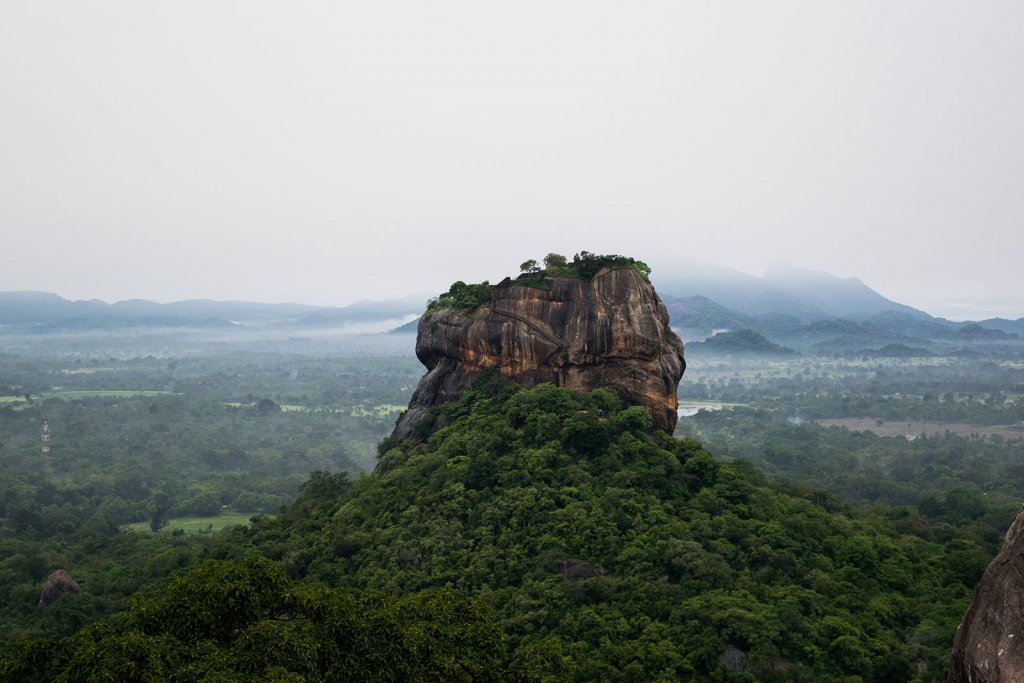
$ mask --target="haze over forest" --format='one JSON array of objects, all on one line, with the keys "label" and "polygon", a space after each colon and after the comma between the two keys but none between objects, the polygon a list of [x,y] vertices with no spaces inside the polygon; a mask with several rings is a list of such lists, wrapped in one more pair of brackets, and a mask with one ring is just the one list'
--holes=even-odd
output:
[{"label": "haze over forest", "polygon": [[1024,18],[1017,3],[648,3],[641,7],[613,2],[521,3],[501,8],[477,3],[259,4],[228,2],[173,4],[114,0],[98,4],[14,0],[4,3],[0,32],[0,228],[0,290],[50,290],[72,299],[253,300],[341,306],[359,299],[442,291],[454,278],[477,282],[511,272],[525,251],[621,253],[645,260],[663,275],[696,258],[759,276],[775,261],[857,278],[891,299],[952,319],[1024,316],[1024,273],[1017,262],[1024,251],[1020,66],[1024,61]]}]

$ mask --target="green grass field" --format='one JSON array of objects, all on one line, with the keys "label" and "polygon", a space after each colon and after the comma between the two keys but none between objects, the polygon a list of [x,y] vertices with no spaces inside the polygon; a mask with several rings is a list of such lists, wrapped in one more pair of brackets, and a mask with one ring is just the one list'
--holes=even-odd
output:
[{"label": "green grass field", "polygon": [[[257,513],[224,512],[216,516],[210,517],[185,517],[172,519],[159,533],[171,534],[175,529],[181,529],[187,534],[210,533],[216,532],[226,527],[240,525],[248,525],[250,517]],[[125,525],[124,529],[140,533],[152,533],[148,522],[139,522]]]}]

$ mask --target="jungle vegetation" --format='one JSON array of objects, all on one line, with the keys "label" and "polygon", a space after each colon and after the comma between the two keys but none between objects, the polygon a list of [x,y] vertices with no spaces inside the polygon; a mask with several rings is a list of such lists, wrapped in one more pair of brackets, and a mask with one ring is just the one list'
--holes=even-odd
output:
[{"label": "jungle vegetation", "polygon": [[[646,414],[605,391],[579,395],[549,387],[526,390],[486,381],[445,410],[448,425],[419,444],[384,439],[422,371],[413,357],[298,355],[279,348],[190,355],[0,355],[0,590],[0,640],[8,644],[5,667],[21,667],[52,645],[66,664],[81,652],[159,653],[154,661],[230,677],[238,641],[205,646],[197,634],[181,651],[163,630],[138,631],[135,605],[188,600],[171,582],[218,560],[217,571],[246,573],[250,557],[267,557],[279,566],[281,597],[307,591],[355,605],[375,594],[398,611],[438,596],[484,615],[474,626],[501,634],[490,671],[511,672],[522,653],[535,653],[538,675],[577,680],[944,680],[950,640],[980,575],[1024,495],[1020,440],[941,435],[909,440],[816,425],[817,418],[944,419],[1012,428],[1023,420],[1024,368],[1011,361],[976,358],[887,359],[706,357],[689,365],[680,396],[726,407],[681,420],[678,439],[650,432]],[[287,678],[334,655],[300,649],[255,660],[245,675]],[[217,520],[224,505],[253,518],[248,526],[195,535],[174,531],[181,515]],[[38,610],[41,584],[53,569],[66,568],[83,589]],[[323,624],[302,616],[294,625],[297,645]],[[49,460],[40,454],[40,427],[46,417],[53,436]],[[162,526],[161,533],[128,532],[127,524]]]}]

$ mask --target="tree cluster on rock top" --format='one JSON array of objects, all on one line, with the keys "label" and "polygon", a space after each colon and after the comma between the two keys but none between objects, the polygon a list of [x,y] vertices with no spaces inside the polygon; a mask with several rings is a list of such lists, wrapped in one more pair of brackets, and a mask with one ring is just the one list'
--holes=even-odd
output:
[{"label": "tree cluster on rock top", "polygon": [[[521,275],[516,279],[516,284],[546,289],[545,278],[551,277],[591,279],[603,268],[623,269],[629,268],[637,271],[645,280],[649,280],[651,269],[646,263],[632,258],[618,255],[601,255],[581,250],[570,262],[564,255],[549,253],[543,260],[543,269],[534,258],[520,264]],[[487,281],[475,284],[468,284],[462,281],[455,281],[447,291],[427,302],[426,315],[443,309],[470,310],[490,301],[493,286]]]}]

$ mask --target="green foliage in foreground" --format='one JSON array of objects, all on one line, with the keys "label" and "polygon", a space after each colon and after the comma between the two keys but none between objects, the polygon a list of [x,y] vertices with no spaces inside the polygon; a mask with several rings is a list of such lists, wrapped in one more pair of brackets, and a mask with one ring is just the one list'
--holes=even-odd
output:
[{"label": "green foliage in foreground", "polygon": [[152,599],[135,596],[130,612],[92,625],[67,638],[18,641],[6,649],[0,659],[2,680],[46,683],[80,681],[542,681],[567,680],[569,673],[561,656],[553,646],[543,642],[509,657],[492,613],[480,600],[456,596],[448,591],[431,591],[400,600],[372,592],[357,597],[348,592],[290,580],[277,564],[256,556],[236,562],[212,561],[193,569],[187,576],[174,580],[162,596]]},{"label": "green foliage in foreground", "polygon": [[[697,441],[650,434],[649,415],[640,407],[621,408],[612,392],[575,393],[548,385],[526,390],[492,381],[482,381],[458,403],[446,405],[441,428],[423,444],[384,442],[377,472],[348,486],[334,486],[329,475],[312,482],[291,511],[274,520],[255,520],[252,528],[232,530],[227,552],[262,552],[282,561],[287,573],[346,587],[408,595],[442,587],[481,597],[495,608],[500,625],[514,647],[557,637],[576,664],[578,681],[760,680],[769,681],[868,680],[944,680],[949,646],[977,578],[973,557],[960,557],[955,539],[932,539],[915,510],[878,508],[869,513],[843,508],[825,494],[790,495],[772,489],[747,464],[714,462]],[[726,673],[720,659],[730,645],[747,655],[743,673]]]}]

